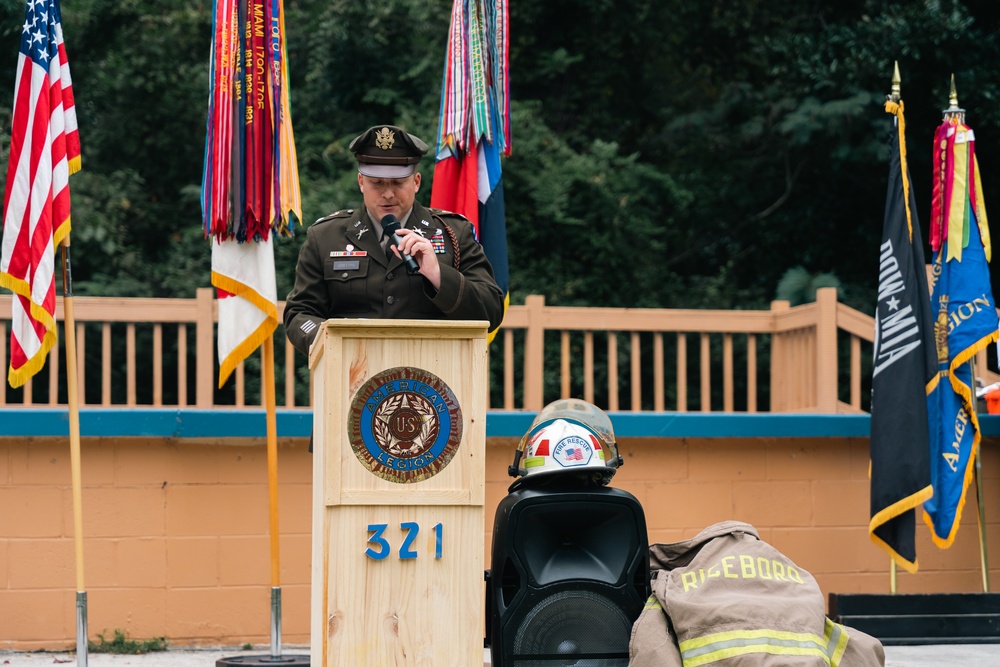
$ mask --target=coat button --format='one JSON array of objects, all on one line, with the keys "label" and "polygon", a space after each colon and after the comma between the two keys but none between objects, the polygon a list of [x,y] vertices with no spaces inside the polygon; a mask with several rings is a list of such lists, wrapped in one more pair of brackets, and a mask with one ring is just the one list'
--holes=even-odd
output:
[{"label": "coat button", "polygon": [[386,275],[386,279],[389,280],[393,280],[394,278],[394,273],[392,272],[388,272]]},{"label": "coat button", "polygon": [[391,295],[387,297],[387,303],[391,305],[395,303],[396,299],[394,296]]},{"label": "coat button", "polygon": [[349,272],[343,272],[342,275],[343,278],[347,278],[349,274],[347,273]]}]

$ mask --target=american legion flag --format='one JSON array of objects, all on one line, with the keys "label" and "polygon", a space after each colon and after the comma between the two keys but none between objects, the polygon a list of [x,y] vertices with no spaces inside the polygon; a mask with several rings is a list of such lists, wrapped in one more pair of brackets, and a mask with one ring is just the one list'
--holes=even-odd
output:
[{"label": "american legion flag", "polygon": [[453,4],[443,79],[438,138],[430,206],[462,214],[471,222],[505,297],[505,311],[509,300],[509,279],[504,200],[500,155],[510,155],[509,60],[508,0],[455,0]]},{"label": "american legion flag", "polygon": [[939,380],[932,395],[931,448],[931,479],[935,493],[924,505],[924,520],[931,530],[933,542],[940,548],[950,547],[958,531],[967,489],[973,478],[980,435],[971,359],[998,338],[998,319],[989,276],[991,243],[973,130],[964,123],[964,114],[948,114],[936,131],[934,141],[930,243],[934,256],[931,272],[932,303],[935,313],[935,331]]},{"label": "american legion flag", "polygon": [[210,85],[202,195],[203,222],[206,235],[212,237],[212,283],[218,294],[218,348],[220,369],[219,386],[223,385],[234,369],[276,330],[278,321],[272,232],[289,234],[292,213],[301,221],[300,191],[291,116],[282,0],[216,0],[213,15],[213,38],[210,65]]},{"label": "american legion flag", "polygon": [[889,141],[890,163],[879,264],[878,299],[876,306],[870,429],[870,538],[907,571],[916,572],[915,521],[917,508],[932,495],[929,440],[929,396],[938,382],[932,315],[923,252],[923,243],[906,158],[905,127],[902,101],[896,102],[886,101],[886,112],[894,115],[895,125],[891,130]]},{"label": "american legion flag", "polygon": [[46,355],[56,342],[55,249],[70,233],[70,203],[69,176],[81,167],[80,146],[70,72],[63,38],[59,0],[29,0],[26,5],[24,22],[21,29],[11,133],[11,141],[5,190],[2,253],[0,257],[0,285],[13,291],[12,323],[8,379],[11,387],[21,386],[44,365]]}]

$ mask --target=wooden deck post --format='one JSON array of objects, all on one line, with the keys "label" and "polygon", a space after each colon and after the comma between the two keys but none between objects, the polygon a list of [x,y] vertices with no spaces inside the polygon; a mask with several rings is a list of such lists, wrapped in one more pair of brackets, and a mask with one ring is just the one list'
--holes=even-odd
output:
[{"label": "wooden deck post", "polygon": [[784,356],[783,334],[779,331],[776,323],[778,314],[788,311],[790,307],[789,301],[772,301],[770,309],[773,317],[772,324],[770,370],[770,412],[780,412],[787,409],[786,391],[788,386],[788,382],[785,373],[790,371],[783,362]]},{"label": "wooden deck post", "polygon": [[833,287],[817,289],[817,302],[818,310],[816,328],[816,385],[817,408],[820,413],[829,414],[837,413],[838,407],[837,301],[837,289]]},{"label": "wooden deck post", "polygon": [[524,410],[540,411],[543,406],[544,370],[544,338],[545,324],[543,320],[543,310],[545,306],[545,299],[543,295],[531,295],[526,297],[525,306],[527,313],[527,324],[525,340],[524,363]]}]

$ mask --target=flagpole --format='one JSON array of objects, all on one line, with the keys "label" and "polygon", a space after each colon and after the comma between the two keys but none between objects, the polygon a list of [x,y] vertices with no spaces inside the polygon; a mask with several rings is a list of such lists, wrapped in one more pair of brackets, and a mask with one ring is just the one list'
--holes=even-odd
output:
[{"label": "flagpole", "polygon": [[[901,98],[901,78],[898,65],[898,61],[894,61],[894,70],[891,82],[891,91],[888,97],[893,103],[898,103]],[[897,591],[898,575],[896,561],[890,557],[890,594],[895,595]],[[894,125],[898,124],[898,119],[894,115],[893,120]]]},{"label": "flagpole", "polygon": [[280,659],[282,654],[281,643],[281,599],[278,500],[276,405],[274,374],[274,345],[273,336],[268,336],[263,343],[263,388],[265,400],[270,518],[271,592],[271,655],[273,659]]},{"label": "flagpole", "polygon": [[77,363],[69,235],[61,243],[62,257],[64,323],[66,343],[67,390],[68,402],[74,529],[76,571],[77,649],[77,667],[87,667],[88,657],[87,598],[84,581],[82,510],[81,456],[77,382]]},{"label": "flagpole", "polygon": [[[990,591],[989,578],[987,548],[985,530],[985,511],[981,470],[981,445],[976,452],[974,471],[976,482],[978,507],[977,520],[979,532],[981,567],[984,593]],[[970,372],[974,403],[976,405],[977,398],[975,394],[976,381],[974,357],[969,359]],[[954,80],[952,78],[952,99],[955,100]]]},{"label": "flagpole", "polygon": [[989,572],[987,546],[985,528],[985,513],[982,476],[981,471],[981,446],[976,452],[975,470],[977,487],[978,507],[979,511],[978,516],[981,558],[981,562],[983,581],[983,592],[990,592]]},{"label": "flagpole", "polygon": [[[990,592],[988,559],[985,526],[985,510],[981,468],[981,458],[982,446],[977,448],[974,467],[974,472],[976,480],[978,507],[977,520],[979,531],[981,565],[983,585],[983,592]],[[974,405],[976,405],[977,398],[975,394],[976,380],[974,361],[974,356],[969,362]],[[954,95],[954,83],[952,79],[952,89]]]}]

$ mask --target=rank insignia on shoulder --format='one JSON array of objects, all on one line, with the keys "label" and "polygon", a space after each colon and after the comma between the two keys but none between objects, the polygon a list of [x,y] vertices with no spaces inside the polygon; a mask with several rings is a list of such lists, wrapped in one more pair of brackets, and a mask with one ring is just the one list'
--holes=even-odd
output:
[{"label": "rank insignia on shoulder", "polygon": [[322,217],[316,220],[313,224],[317,224],[339,218],[346,217],[354,212],[351,210],[340,210]]},{"label": "rank insignia on shoulder", "polygon": [[433,249],[435,254],[442,254],[446,253],[446,249],[444,241],[442,229],[438,228],[430,239]]},{"label": "rank insignia on shoulder", "polygon": [[441,209],[429,209],[433,214],[440,215],[453,216],[467,221],[469,219],[462,214],[452,211]]}]

